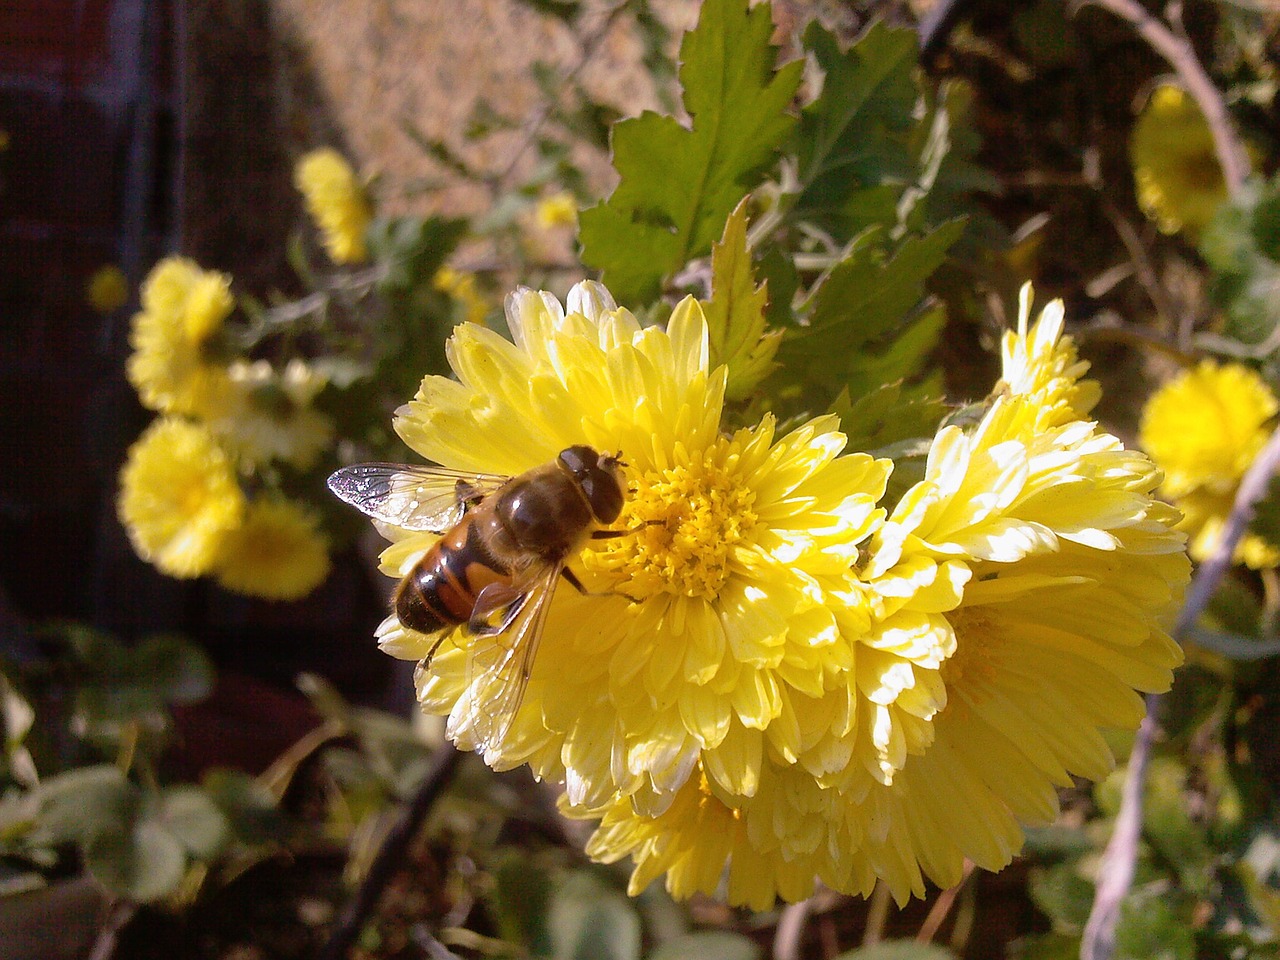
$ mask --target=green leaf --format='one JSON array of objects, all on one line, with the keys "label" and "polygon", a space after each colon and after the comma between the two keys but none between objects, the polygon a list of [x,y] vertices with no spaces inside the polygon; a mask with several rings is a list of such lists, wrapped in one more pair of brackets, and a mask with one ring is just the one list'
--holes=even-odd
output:
[{"label": "green leaf", "polygon": [[891,211],[898,189],[881,194],[883,180],[892,179],[899,185],[911,180],[911,162],[903,141],[888,137],[889,130],[905,130],[912,122],[917,93],[913,72],[917,63],[917,43],[915,31],[874,22],[847,51],[841,51],[837,38],[815,21],[807,29],[803,40],[824,73],[821,95],[804,109],[796,136],[800,180],[803,186],[792,215],[846,235],[849,209],[866,206],[859,196],[867,188],[879,193]]},{"label": "green leaf", "polygon": [[839,955],[837,960],[955,960],[955,953],[937,944],[920,942],[913,940],[893,940],[855,949]]},{"label": "green leaf", "polygon": [[500,854],[500,863],[491,871],[495,882],[488,902],[498,926],[499,935],[505,941],[524,945],[531,956],[546,956],[552,947],[547,926],[552,880],[547,870],[540,863],[532,862],[526,852],[507,851]]},{"label": "green leaf", "polygon": [[701,303],[708,324],[711,368],[727,364],[726,398],[732,401],[745,399],[754,387],[774,369],[773,357],[780,343],[781,331],[767,331],[765,313],[768,297],[766,285],[755,284],[747,238],[746,202],[742,201],[727,221],[721,241],[712,247],[712,299]]},{"label": "green leaf", "polygon": [[1188,770],[1180,760],[1168,756],[1158,756],[1151,759],[1148,769],[1143,807],[1143,834],[1160,852],[1164,860],[1175,868],[1184,889],[1200,896],[1209,896],[1212,879],[1214,853],[1209,844],[1204,828],[1194,821],[1187,810],[1187,792]]},{"label": "green leaf", "polygon": [[546,918],[556,960],[635,960],[640,956],[641,928],[639,917],[627,898],[607,887],[589,871],[579,871],[569,875],[555,892]]},{"label": "green leaf", "polygon": [[115,765],[104,764],[71,770],[46,779],[36,792],[40,812],[35,832],[36,843],[88,842],[99,833],[117,831],[134,816],[140,800],[140,793]]},{"label": "green leaf", "polygon": [[215,670],[208,656],[195,644],[181,637],[170,635],[155,635],[144,639],[132,652],[128,671],[135,682],[152,685],[166,703],[192,703],[202,700],[211,693],[215,679]]},{"label": "green leaf", "polygon": [[671,117],[648,112],[617,124],[613,130],[614,165],[621,180],[608,200],[580,214],[580,238],[584,263],[604,271],[604,279],[620,302],[644,303],[656,297],[662,281],[691,260],[708,252],[733,208],[757,183],[792,130],[796,119],[786,112],[800,80],[802,63],[794,62],[775,72],[776,48],[769,43],[773,27],[767,3],[749,10],[746,0],[706,0],[697,27],[685,35],[681,48],[683,100],[693,125],[688,129]]},{"label": "green leaf", "polygon": [[235,839],[249,846],[255,846],[285,841],[294,827],[284,815],[270,791],[254,778],[240,771],[226,770],[214,770],[204,776],[202,786],[224,816]]},{"label": "green leaf", "polygon": [[1237,662],[1246,662],[1269,658],[1280,655],[1280,637],[1274,636],[1264,638],[1215,630],[1193,625],[1187,632],[1186,638],[1203,647]]},{"label": "green leaf", "polygon": [[827,409],[845,390],[852,399],[869,394],[888,384],[918,376],[945,320],[940,309],[920,311],[925,281],[943,261],[947,251],[963,229],[963,223],[955,220],[924,236],[906,238],[887,261],[881,247],[882,231],[868,231],[854,242],[848,255],[835,267],[810,299],[811,311],[808,325],[787,327],[777,358],[782,368],[771,382],[771,396],[798,396],[801,410]]},{"label": "green leaf", "polygon": [[735,960],[759,960],[762,954],[760,945],[745,935],[727,931],[698,931],[680,936],[666,942],[649,955],[649,960]]},{"label": "green leaf", "polygon": [[1121,914],[1116,930],[1115,960],[1193,960],[1196,956],[1196,944],[1191,915],[1177,909],[1176,899],[1155,885],[1156,891],[1140,891],[1130,894],[1121,905]]},{"label": "green leaf", "polygon": [[86,864],[91,874],[112,893],[139,902],[157,901],[175,890],[181,882],[186,868],[186,857],[180,842],[157,821],[144,820],[119,831],[109,831],[99,834],[89,843],[85,852]]},{"label": "green leaf", "polygon": [[1035,905],[1055,922],[1055,926],[1061,926],[1067,929],[1082,929],[1090,913],[1094,896],[1094,886],[1080,874],[1077,864],[1073,861],[1060,863],[1033,870],[1030,877],[1029,892]]},{"label": "green leaf", "polygon": [[840,416],[842,432],[848,437],[847,449],[871,452],[917,438],[932,438],[946,412],[946,405],[941,399],[918,395],[918,391],[905,390],[901,381],[879,385],[852,400],[847,386],[838,395],[829,411]]},{"label": "green leaf", "polygon": [[1265,183],[1253,179],[1231,202],[1223,204],[1200,238],[1200,251],[1213,271],[1210,288],[1213,297],[1224,309],[1228,321],[1223,333],[1247,344],[1261,344],[1280,324],[1280,264],[1265,252],[1271,250],[1273,237],[1280,231],[1280,181]]},{"label": "green leaf", "polygon": [[203,790],[195,786],[185,785],[168,789],[161,794],[154,819],[164,827],[190,855],[202,860],[211,860],[221,852],[230,838],[230,826],[226,817],[211,797]]}]

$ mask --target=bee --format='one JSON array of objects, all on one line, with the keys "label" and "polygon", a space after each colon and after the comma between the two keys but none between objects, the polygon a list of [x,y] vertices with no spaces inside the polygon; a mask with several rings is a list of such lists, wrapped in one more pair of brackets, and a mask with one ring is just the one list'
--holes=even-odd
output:
[{"label": "bee", "polygon": [[467,473],[430,465],[367,463],[344,467],[330,476],[328,486],[337,497],[377,520],[410,530],[435,532],[442,535],[399,583],[393,595],[394,611],[403,627],[428,635],[432,643],[420,669],[426,669],[443,640],[461,625],[467,634],[467,688],[497,691],[490,700],[469,699],[459,722],[473,731],[477,748],[483,751],[504,737],[522,701],[555,588],[562,578],[584,594],[588,592],[566,563],[588,540],[622,536],[626,531],[608,529],[623,510],[625,492],[620,455],[601,454],[587,445],[568,446],[552,461],[513,477]]}]

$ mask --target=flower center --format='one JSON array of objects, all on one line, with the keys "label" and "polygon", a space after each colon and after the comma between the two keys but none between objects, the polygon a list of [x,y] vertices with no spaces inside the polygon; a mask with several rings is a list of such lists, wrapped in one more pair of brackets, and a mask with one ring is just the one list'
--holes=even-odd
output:
[{"label": "flower center", "polygon": [[609,574],[616,591],[639,600],[661,593],[714,599],[730,575],[731,559],[735,545],[749,535],[758,520],[753,510],[755,492],[738,484],[731,470],[714,458],[711,450],[702,460],[632,476],[625,507],[615,526],[632,531],[626,536],[600,541],[583,558],[588,570]]}]

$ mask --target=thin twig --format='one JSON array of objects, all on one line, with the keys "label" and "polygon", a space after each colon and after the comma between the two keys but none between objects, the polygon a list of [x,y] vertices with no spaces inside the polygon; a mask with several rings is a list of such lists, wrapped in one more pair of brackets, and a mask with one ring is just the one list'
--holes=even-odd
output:
[{"label": "thin twig", "polygon": [[974,871],[976,865],[970,860],[964,859],[962,879],[958,883],[942,891],[934,903],[916,935],[916,941],[924,943],[931,942],[954,905],[958,895],[968,882]]},{"label": "thin twig", "polygon": [[437,756],[425,775],[415,795],[398,822],[388,833],[356,895],[344,910],[324,947],[317,956],[317,960],[343,960],[376,907],[381,896],[434,803],[451,779],[453,772],[463,755],[446,743],[438,749]]},{"label": "thin twig", "polygon": [[[1147,711],[1130,754],[1120,809],[1113,832],[1102,857],[1094,902],[1083,936],[1080,955],[1083,960],[1109,960],[1115,947],[1115,933],[1121,905],[1133,881],[1141,823],[1145,771],[1154,740],[1159,696],[1150,693],[1146,698]],[[1179,641],[1188,635],[1229,567],[1237,545],[1244,534],[1257,504],[1265,494],[1271,479],[1280,467],[1280,428],[1277,428],[1243,477],[1218,543],[1212,555],[1198,568],[1172,632]]]},{"label": "thin twig", "polygon": [[114,903],[103,926],[98,933],[87,960],[109,960],[114,954],[120,932],[127,926],[137,912],[137,904],[129,900],[119,900]]},{"label": "thin twig", "polygon": [[1238,194],[1250,172],[1248,157],[1230,119],[1223,97],[1197,58],[1191,44],[1141,5],[1137,0],[1075,0],[1073,7],[1089,4],[1101,7],[1130,23],[1142,38],[1167,60],[1182,80],[1188,93],[1195,99],[1210,129],[1227,188],[1232,197]]},{"label": "thin twig", "polygon": [[[551,115],[555,105],[551,100],[545,100],[536,114],[527,121],[522,130],[522,139],[513,150],[506,165],[499,173],[486,179],[493,185],[496,193],[500,190]],[[583,39],[579,58],[561,78],[561,88],[567,87],[593,58],[599,45],[607,35],[620,15],[627,10],[628,4],[624,0],[609,10],[597,28]]]},{"label": "thin twig", "polygon": [[1280,466],[1280,427],[1278,427],[1244,475],[1235,496],[1231,511],[1223,527],[1221,538],[1210,558],[1200,565],[1190,587],[1183,607],[1173,631],[1175,637],[1181,639],[1196,621],[1231,563],[1235,549],[1252,519],[1255,505],[1265,496],[1270,480]]},{"label": "thin twig", "polygon": [[808,918],[813,911],[814,897],[809,898],[789,905],[781,912],[775,933],[772,956],[774,960],[799,960],[803,931]]},{"label": "thin twig", "polygon": [[1156,695],[1151,694],[1146,697],[1147,712],[1140,725],[1129,760],[1121,797],[1121,805],[1112,834],[1101,858],[1093,905],[1083,933],[1080,954],[1081,960],[1109,960],[1114,951],[1120,908],[1131,886],[1136,866],[1137,850],[1141,829],[1145,773],[1156,726],[1154,715],[1157,699]]},{"label": "thin twig", "polygon": [[862,946],[866,947],[874,945],[882,940],[888,918],[891,892],[883,881],[878,881],[873,890],[870,899],[867,919],[862,940]]}]

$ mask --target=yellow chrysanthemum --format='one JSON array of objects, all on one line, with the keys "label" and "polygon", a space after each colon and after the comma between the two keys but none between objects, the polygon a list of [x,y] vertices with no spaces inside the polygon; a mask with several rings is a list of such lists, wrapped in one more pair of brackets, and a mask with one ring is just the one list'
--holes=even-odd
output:
[{"label": "yellow chrysanthemum", "polygon": [[[597,809],[569,808],[574,815],[604,815],[590,849],[600,859],[636,858],[635,890],[665,871],[673,894],[724,891],[732,902],[758,906],[806,895],[815,876],[836,890],[866,894],[880,877],[899,900],[924,893],[926,877],[945,887],[959,880],[965,858],[992,870],[1006,865],[1022,844],[1022,824],[1048,821],[1057,813],[1057,788],[1076,776],[1101,777],[1114,761],[1099,730],[1136,725],[1144,710],[1138,691],[1164,690],[1181,655],[1160,625],[1189,576],[1175,510],[1151,497],[1159,474],[1147,459],[1073,414],[1096,389],[1075,382],[1085,369],[1061,334],[1062,310],[1053,306],[1029,332],[1026,296],[1018,333],[1005,344],[1004,378],[986,415],[968,432],[948,426],[936,437],[923,481],[911,488],[869,543],[840,623],[846,636],[856,637],[849,674],[857,679],[863,699],[822,697],[794,711],[797,717],[822,705],[842,717],[788,764],[782,750],[767,750],[754,796],[689,786],[667,809],[649,809],[622,795]],[[876,749],[867,763],[866,736]]]},{"label": "yellow chrysanthemum", "polygon": [[576,202],[571,194],[566,192],[559,192],[539,200],[535,208],[535,218],[538,226],[544,229],[551,229],[568,226],[573,226],[577,221],[578,208]]},{"label": "yellow chrysanthemum", "polygon": [[229,367],[221,408],[207,419],[211,429],[223,439],[245,469],[254,469],[273,461],[282,461],[302,469],[310,467],[321,452],[330,446],[334,428],[331,419],[311,405],[314,398],[326,385],[327,379],[302,360],[290,360],[283,371],[277,371],[266,361],[235,361]]},{"label": "yellow chrysanthemum", "polygon": [[997,397],[979,424],[969,432],[944,427],[933,444],[924,480],[906,494],[872,545],[871,567],[907,557],[962,562],[972,571],[961,604],[945,614],[955,636],[955,651],[940,668],[946,703],[932,721],[933,741],[925,752],[910,756],[890,784],[874,787],[868,800],[873,822],[888,825],[882,840],[871,831],[866,854],[899,899],[924,892],[923,874],[944,887],[958,881],[965,857],[990,870],[1008,863],[1022,843],[1021,823],[1046,822],[1057,813],[1055,786],[1068,785],[1071,776],[1102,777],[1114,762],[1100,729],[1134,727],[1144,714],[1139,693],[1166,690],[1182,654],[1162,627],[1190,574],[1175,510],[1153,498],[1159,474],[1150,461],[1092,423],[1063,416],[1082,394],[1071,385],[1084,371],[1062,333],[1061,308],[1049,307],[1029,332],[1029,298],[1024,296],[1017,342],[1006,343],[1003,385],[1061,383],[1062,391],[1012,390]]},{"label": "yellow chrysanthemum", "polygon": [[1197,490],[1231,496],[1243,475],[1265,443],[1268,435],[1267,424],[1280,408],[1270,388],[1255,371],[1238,363],[1219,364],[1207,359],[1159,388],[1149,399],[1142,413],[1139,442],[1165,474],[1161,492],[1175,500]]},{"label": "yellow chrysanthemum", "polygon": [[1140,208],[1167,234],[1185,229],[1196,233],[1207,225],[1228,195],[1210,130],[1196,103],[1181,87],[1167,84],[1156,87],[1131,132],[1129,150]]},{"label": "yellow chrysanthemum", "polygon": [[334,263],[346,264],[363,262],[367,257],[365,234],[372,216],[364,190],[348,162],[336,151],[330,148],[321,148],[308,153],[299,160],[294,169],[294,184],[303,195],[308,212],[320,230],[323,244]]},{"label": "yellow chrysanthemum", "polygon": [[433,278],[433,286],[462,305],[465,322],[483,325],[489,308],[488,304],[479,292],[474,274],[445,265],[440,267]]},{"label": "yellow chrysanthemum", "polygon": [[214,565],[217,580],[225,588],[248,595],[273,600],[295,600],[306,596],[326,578],[330,567],[327,542],[319,530],[317,516],[297,504],[281,498],[265,498],[249,503],[242,523],[223,538]]},{"label": "yellow chrysanthemum", "polygon": [[123,306],[128,301],[129,289],[127,279],[119,267],[112,264],[101,267],[92,274],[86,288],[86,297],[89,304],[99,313],[109,314]]},{"label": "yellow chrysanthemum", "polygon": [[[694,299],[678,305],[667,327],[643,327],[598,284],[583,283],[570,292],[566,310],[549,294],[521,290],[507,301],[514,344],[483,328],[460,326],[447,346],[457,380],[428,376],[414,401],[400,410],[395,426],[405,442],[424,457],[452,468],[492,474],[514,474],[549,461],[573,443],[621,453],[630,490],[616,526],[632,533],[589,546],[573,564],[593,596],[562,588],[555,597],[522,707],[503,743],[485,743],[487,761],[504,768],[527,761],[540,776],[565,783],[571,802],[598,806],[620,791],[655,809],[668,805],[698,767],[725,794],[749,796],[755,791],[762,760],[771,751],[795,758],[820,731],[799,728],[794,703],[823,695],[827,682],[842,682],[851,651],[825,601],[827,589],[845,585],[862,543],[884,516],[877,508],[890,465],[863,454],[839,457],[844,442],[832,417],[819,418],[779,438],[771,418],[727,437],[719,432],[726,371],[708,369],[708,327]],[[419,697],[430,712],[450,713],[449,735],[464,748],[478,744],[467,718],[471,702],[492,702],[496,691],[469,686],[466,635],[459,630],[420,676]],[[385,571],[400,577],[434,540],[422,534],[403,536],[382,556]],[[383,648],[401,657],[423,657],[426,641],[390,619],[379,632]],[[805,720],[831,727],[848,717],[814,713]]]},{"label": "yellow chrysanthemum", "polygon": [[216,335],[235,304],[229,290],[230,278],[220,273],[205,271],[188,259],[175,257],[160,261],[145,280],[141,293],[142,310],[134,316],[130,340],[133,351],[126,364],[127,375],[145,407],[165,413],[203,416],[219,405],[226,372],[206,360],[206,345]]},{"label": "yellow chrysanthemum", "polygon": [[172,577],[193,578],[211,571],[224,537],[241,523],[245,501],[234,475],[232,462],[209,431],[202,426],[177,418],[162,418],[155,421],[131,447],[121,473],[118,514],[138,555]]}]

